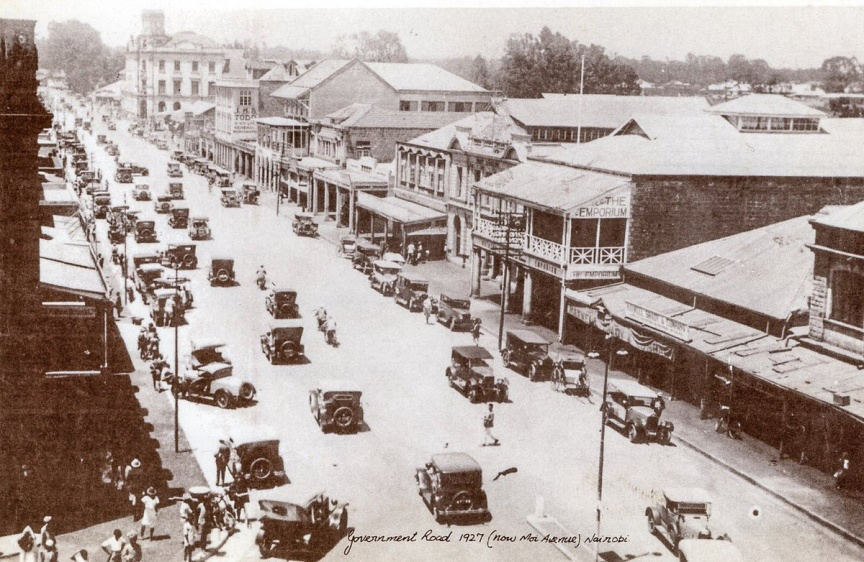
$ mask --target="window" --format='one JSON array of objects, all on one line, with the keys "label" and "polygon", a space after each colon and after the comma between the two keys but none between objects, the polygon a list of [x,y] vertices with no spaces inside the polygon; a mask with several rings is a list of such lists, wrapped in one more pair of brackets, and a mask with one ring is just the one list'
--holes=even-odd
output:
[{"label": "window", "polygon": [[860,328],[864,328],[864,291],[860,291],[864,283],[864,276],[848,271],[835,271],[831,278],[832,283],[831,306],[831,319],[849,325]]},{"label": "window", "polygon": [[771,130],[782,131],[789,131],[792,120],[791,118],[772,117],[770,125]]},{"label": "window", "polygon": [[464,173],[464,168],[461,166],[456,167],[457,177],[454,187],[454,197],[461,199],[462,195]]},{"label": "window", "polygon": [[215,62],[211,61],[208,64],[208,69],[209,73],[215,73]]},{"label": "window", "polygon": [[163,96],[166,92],[166,84],[165,80],[159,80],[158,85],[158,94],[163,94]]},{"label": "window", "polygon": [[198,61],[193,61],[192,64],[192,72],[198,72],[199,68],[199,65]]},{"label": "window", "polygon": [[767,130],[769,118],[768,117],[754,116],[745,116],[740,118],[740,130]]},{"label": "window", "polygon": [[147,66],[146,61],[147,60],[142,60],[141,62],[142,66],[142,70],[146,71]]},{"label": "window", "polygon": [[449,111],[454,112],[471,112],[471,102],[451,102],[449,105]]},{"label": "window", "polygon": [[371,141],[357,141],[355,145],[355,157],[358,158],[367,157],[371,156]]},{"label": "window", "polygon": [[181,106],[180,102],[174,102],[173,106],[173,110],[175,111],[180,110]]},{"label": "window", "polygon": [[792,120],[793,123],[791,128],[795,131],[819,131],[819,118],[796,118]]},{"label": "window", "polygon": [[163,60],[159,60],[158,68],[159,72],[164,72],[165,70],[165,61]]},{"label": "window", "polygon": [[181,94],[181,89],[182,81],[180,80],[174,80],[173,83],[173,92],[176,96],[177,95]]},{"label": "window", "polygon": [[160,101],[158,104],[158,112],[164,112],[166,109],[166,105],[164,101]]},{"label": "window", "polygon": [[198,96],[199,94],[199,81],[197,80],[192,80],[191,83],[191,95]]},{"label": "window", "polygon": [[241,90],[239,94],[239,106],[248,106],[252,105],[252,95],[251,90]]},{"label": "window", "polygon": [[421,111],[434,112],[443,112],[444,110],[445,102],[422,101],[421,104]]},{"label": "window", "polygon": [[418,102],[414,101],[403,100],[401,102],[400,100],[399,111],[417,111],[418,107]]},{"label": "window", "polygon": [[208,84],[207,89],[207,95],[210,96],[214,96],[216,92],[215,83],[215,81],[209,81]]},{"label": "window", "polygon": [[224,59],[223,63],[222,72],[223,74],[226,73],[230,72],[230,59]]},{"label": "window", "polygon": [[174,63],[174,70],[175,72],[179,72],[180,70],[180,62],[179,60],[175,60]]}]

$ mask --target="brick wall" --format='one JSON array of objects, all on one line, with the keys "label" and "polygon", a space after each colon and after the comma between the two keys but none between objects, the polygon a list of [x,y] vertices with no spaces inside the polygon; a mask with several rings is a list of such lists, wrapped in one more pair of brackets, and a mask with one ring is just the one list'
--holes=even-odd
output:
[{"label": "brick wall", "polygon": [[320,119],[353,103],[366,103],[378,106],[385,109],[397,110],[399,98],[395,90],[385,83],[362,64],[353,64],[333,76],[321,84],[311,95],[310,119]]},{"label": "brick wall", "polygon": [[825,205],[840,204],[852,204],[864,200],[864,178],[849,180],[831,179],[771,178],[698,178],[666,179],[635,177],[633,181],[631,217],[628,245],[628,263],[688,246],[765,226],[769,224],[804,215],[813,214]]},{"label": "brick wall", "polygon": [[405,142],[434,130],[430,128],[419,129],[387,128],[353,128],[345,132],[346,143],[350,145],[350,151],[346,145],[347,158],[354,159],[358,158],[354,150],[357,141],[369,141],[371,145],[371,156],[383,164],[395,160],[396,142]]},{"label": "brick wall", "polygon": [[259,81],[259,117],[264,117],[283,116],[285,103],[283,99],[271,97],[271,93],[286,83],[279,81]]}]

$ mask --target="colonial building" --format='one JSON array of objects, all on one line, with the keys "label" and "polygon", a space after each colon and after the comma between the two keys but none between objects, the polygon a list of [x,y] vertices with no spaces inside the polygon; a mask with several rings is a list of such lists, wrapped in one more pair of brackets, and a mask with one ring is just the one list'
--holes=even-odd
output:
[{"label": "colonial building", "polygon": [[216,83],[215,125],[215,163],[229,171],[239,173],[250,178],[254,177],[258,111],[258,81],[246,79],[234,80],[222,80]]},{"label": "colonial building", "polygon": [[147,118],[159,113],[171,112],[184,109],[196,101],[207,99],[213,101],[215,97],[215,82],[223,78],[244,77],[245,72],[241,49],[231,49],[223,47],[207,37],[188,31],[167,35],[164,28],[164,15],[163,11],[143,10],[142,15],[142,33],[130,41],[127,46],[122,110],[130,118]]}]

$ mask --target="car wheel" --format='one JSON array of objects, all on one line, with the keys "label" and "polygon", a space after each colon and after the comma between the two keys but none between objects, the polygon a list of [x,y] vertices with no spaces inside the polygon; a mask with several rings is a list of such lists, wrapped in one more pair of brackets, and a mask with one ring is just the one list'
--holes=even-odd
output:
[{"label": "car wheel", "polygon": [[441,523],[443,522],[443,516],[439,509],[438,510],[437,504],[433,503],[432,508],[433,515],[436,522]]},{"label": "car wheel", "polygon": [[279,307],[279,314],[285,317],[291,316],[292,312],[292,308],[289,304],[284,304]]},{"label": "car wheel", "polygon": [[454,495],[451,501],[451,505],[457,506],[460,510],[469,510],[473,508],[474,501],[472,495],[466,490],[461,490]]},{"label": "car wheel", "polygon": [[479,398],[478,392],[473,388],[469,390],[469,392],[468,397],[470,402],[473,403],[477,403]]},{"label": "car wheel", "polygon": [[252,400],[255,395],[255,389],[251,383],[245,383],[241,386],[239,396],[243,401],[248,402]]},{"label": "car wheel", "polygon": [[189,268],[194,268],[196,264],[196,261],[195,256],[191,255],[192,254],[188,254],[183,257],[182,262],[184,267]]},{"label": "car wheel", "polygon": [[503,365],[505,368],[509,368],[511,364],[510,361],[511,358],[510,351],[506,349],[502,351],[502,359]]},{"label": "car wheel", "polygon": [[344,406],[337,409],[333,416],[333,421],[339,430],[348,430],[353,425],[354,417],[354,413],[352,409],[346,406]]},{"label": "car wheel", "polygon": [[667,428],[661,428],[659,435],[659,442],[663,445],[669,445],[671,441],[671,431]]},{"label": "car wheel", "polygon": [[250,470],[251,476],[256,480],[261,481],[266,480],[272,473],[272,465],[271,461],[265,458],[256,459],[251,465]]},{"label": "car wheel", "polygon": [[231,404],[230,397],[227,392],[221,390],[216,393],[215,398],[216,403],[218,407],[225,409],[229,408]]},{"label": "car wheel", "polygon": [[228,282],[229,277],[229,273],[225,270],[219,270],[216,276],[219,281],[219,282],[224,283]]},{"label": "car wheel", "polygon": [[631,443],[636,443],[639,438],[639,433],[637,427],[633,424],[628,424],[628,437]]},{"label": "car wheel", "polygon": [[528,376],[529,380],[533,382],[537,380],[538,374],[536,365],[532,363],[529,367],[528,372]]},{"label": "car wheel", "polygon": [[658,534],[657,533],[657,528],[653,515],[648,515],[647,519],[648,531],[649,529],[649,534],[654,535]]},{"label": "car wheel", "polygon": [[280,347],[281,357],[282,361],[288,361],[294,358],[296,354],[296,349],[293,342],[284,342]]}]

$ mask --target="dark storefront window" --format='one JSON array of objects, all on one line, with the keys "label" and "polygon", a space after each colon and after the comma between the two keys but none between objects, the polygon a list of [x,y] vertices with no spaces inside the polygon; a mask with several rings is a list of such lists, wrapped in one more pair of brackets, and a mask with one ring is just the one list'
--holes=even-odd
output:
[{"label": "dark storefront window", "polygon": [[864,276],[846,271],[837,271],[832,276],[832,302],[831,319],[860,328],[864,328],[864,292],[862,288],[864,284]]},{"label": "dark storefront window", "polygon": [[596,244],[598,221],[600,219],[576,219],[572,220],[571,233],[571,241],[570,246],[576,248],[594,247]]},{"label": "dark storefront window", "polygon": [[537,210],[534,212],[533,225],[533,236],[561,244],[563,235],[563,223],[562,218],[556,215]]},{"label": "dark storefront window", "polygon": [[627,219],[601,219],[600,228],[600,234],[599,247],[621,247],[625,245],[626,228],[627,224]]}]

